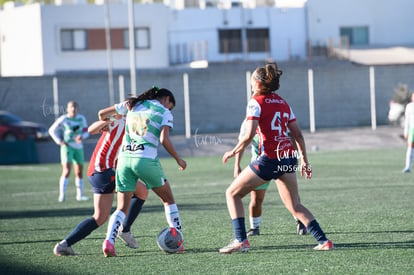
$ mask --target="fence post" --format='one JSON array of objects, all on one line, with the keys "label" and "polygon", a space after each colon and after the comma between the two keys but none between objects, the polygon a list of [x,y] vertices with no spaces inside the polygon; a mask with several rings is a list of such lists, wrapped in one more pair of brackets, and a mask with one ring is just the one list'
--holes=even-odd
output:
[{"label": "fence post", "polygon": [[313,71],[312,69],[308,69],[308,80],[309,98],[309,104],[310,122],[310,132],[313,133],[315,132],[315,120],[314,101],[314,94],[313,75]]},{"label": "fence post", "polygon": [[248,71],[246,73],[246,92],[247,104],[249,101],[252,93],[251,90],[251,73],[252,72]]},{"label": "fence post", "polygon": [[375,73],[373,65],[372,67],[371,65],[369,69],[370,87],[370,97],[371,115],[371,124],[372,130],[375,130],[376,128],[376,112],[375,93]]},{"label": "fence post", "polygon": [[56,76],[54,77],[53,78],[53,103],[54,101],[53,108],[54,115],[55,117],[55,121],[59,116],[59,108],[58,91],[58,80]]},{"label": "fence post", "polygon": [[189,92],[189,85],[188,74],[184,72],[183,76],[184,96],[184,101],[185,121],[185,136],[188,140],[191,136],[191,130],[190,115],[190,111]]},{"label": "fence post", "polygon": [[125,99],[125,92],[124,79],[123,75],[119,75],[118,79],[119,91],[119,102],[123,102]]}]

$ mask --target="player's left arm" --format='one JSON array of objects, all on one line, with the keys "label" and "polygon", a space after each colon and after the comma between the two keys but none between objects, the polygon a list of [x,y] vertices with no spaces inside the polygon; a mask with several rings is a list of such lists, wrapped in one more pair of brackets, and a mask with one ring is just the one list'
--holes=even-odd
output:
[{"label": "player's left arm", "polygon": [[160,136],[160,142],[164,147],[169,154],[175,159],[177,163],[180,167],[180,170],[184,170],[185,169],[187,165],[185,161],[182,159],[180,157],[176,151],[169,137],[170,126],[166,125],[164,125],[163,127],[162,125]]}]

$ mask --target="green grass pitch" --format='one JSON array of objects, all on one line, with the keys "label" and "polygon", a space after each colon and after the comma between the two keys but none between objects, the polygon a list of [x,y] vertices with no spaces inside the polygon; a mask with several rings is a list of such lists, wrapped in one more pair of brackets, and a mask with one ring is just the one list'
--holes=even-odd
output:
[{"label": "green grass pitch", "polygon": [[[78,255],[71,257],[57,257],[53,255],[53,246],[63,238],[81,221],[93,213],[93,201],[79,202],[75,201],[75,187],[72,173],[66,202],[57,203],[60,164],[0,166],[0,274],[288,274],[414,274],[414,185],[413,174],[400,173],[404,162],[405,148],[394,149],[362,150],[331,152],[313,152],[308,155],[313,168],[313,178],[309,181],[299,178],[301,200],[313,213],[326,233],[336,246],[335,251],[312,251],[315,242],[312,236],[296,236],[294,220],[282,204],[274,184],[269,187],[264,202],[260,236],[250,237],[251,249],[247,254],[220,255],[217,250],[228,243],[233,237],[231,222],[227,211],[224,193],[232,178],[233,160],[224,166],[221,162],[221,156],[209,157],[185,158],[189,165],[185,171],[178,171],[175,161],[171,159],[161,159],[164,170],[171,184],[183,223],[185,242],[185,253],[180,255],[164,253],[158,249],[155,238],[158,232],[167,225],[161,201],[151,191],[140,215],[131,230],[141,246],[135,250],[127,248],[118,239],[115,247],[119,257],[113,258],[104,258],[101,248],[106,232],[106,224],[72,247]],[[244,200],[246,216],[246,227],[248,227],[248,195]],[[91,189],[85,178],[86,195],[92,196]]]}]

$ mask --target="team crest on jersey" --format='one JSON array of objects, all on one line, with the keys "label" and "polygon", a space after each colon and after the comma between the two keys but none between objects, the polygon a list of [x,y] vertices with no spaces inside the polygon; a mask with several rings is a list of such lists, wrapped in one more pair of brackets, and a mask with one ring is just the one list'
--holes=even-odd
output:
[{"label": "team crest on jersey", "polygon": [[133,116],[129,122],[130,127],[130,131],[140,136],[145,136],[147,132],[148,128],[148,125],[150,121],[148,118],[145,114],[138,113],[134,117]]}]

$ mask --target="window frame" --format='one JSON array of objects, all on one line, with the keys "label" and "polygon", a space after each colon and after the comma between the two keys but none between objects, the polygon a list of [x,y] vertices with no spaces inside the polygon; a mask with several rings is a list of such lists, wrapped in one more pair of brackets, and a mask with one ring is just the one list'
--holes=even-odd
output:
[{"label": "window frame", "polygon": [[[242,31],[241,29],[218,29],[218,31],[219,53],[223,54],[236,53],[238,54],[243,52]],[[228,41],[227,47],[226,45],[226,41]]]}]

